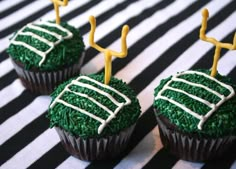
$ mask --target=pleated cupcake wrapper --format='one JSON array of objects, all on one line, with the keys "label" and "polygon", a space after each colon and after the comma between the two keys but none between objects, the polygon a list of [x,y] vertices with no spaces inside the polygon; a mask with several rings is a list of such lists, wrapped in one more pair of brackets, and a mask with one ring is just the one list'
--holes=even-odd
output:
[{"label": "pleated cupcake wrapper", "polygon": [[131,135],[134,129],[135,125],[135,124],[123,131],[115,135],[102,138],[93,138],[83,139],[79,137],[77,138],[66,131],[58,127],[55,127],[57,132],[58,133],[61,140],[61,142],[65,149],[72,155],[79,159],[87,161],[102,160],[110,159],[119,156],[121,152],[123,152],[127,146]]},{"label": "pleated cupcake wrapper", "polygon": [[182,133],[172,129],[170,129],[163,123],[161,118],[157,116],[156,115],[158,125],[159,127],[161,140],[165,148],[166,147],[170,152],[170,153],[184,160],[196,162],[202,162],[211,160],[215,160],[219,158],[224,156],[225,154],[229,153],[230,149],[236,141],[236,137],[235,136],[231,136],[220,138],[199,138]]},{"label": "pleated cupcake wrapper", "polygon": [[79,62],[71,66],[57,71],[43,72],[37,71],[39,72],[33,71],[29,71],[20,66],[14,61],[12,60],[15,69],[22,83],[26,88],[35,93],[42,94],[49,94],[53,91],[56,86],[74,76],[78,75],[84,59],[85,53],[82,53]]}]

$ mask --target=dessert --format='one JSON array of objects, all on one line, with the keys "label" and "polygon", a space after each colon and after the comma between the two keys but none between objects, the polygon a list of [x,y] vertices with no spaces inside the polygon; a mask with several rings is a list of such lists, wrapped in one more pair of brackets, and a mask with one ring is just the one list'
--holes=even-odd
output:
[{"label": "dessert", "polygon": [[185,160],[194,161],[206,161],[216,159],[221,157],[230,150],[231,147],[235,144],[236,140],[236,95],[235,97],[236,86],[228,77],[220,75],[217,71],[217,64],[221,48],[236,49],[236,35],[233,44],[227,44],[219,42],[213,38],[206,37],[205,33],[206,27],[206,20],[208,16],[208,12],[205,8],[203,11],[203,20],[200,35],[201,39],[212,43],[216,45],[216,50],[212,70],[191,70],[180,72],[168,78],[162,80],[155,90],[155,99],[153,104],[160,132],[161,139],[164,147],[168,148],[171,153]]},{"label": "dessert", "polygon": [[81,36],[79,30],[71,26],[64,22],[57,24],[53,22],[45,21],[38,21],[33,23],[29,23],[19,30],[14,34],[10,41],[10,45],[7,51],[12,59],[15,69],[21,80],[24,86],[30,90],[36,93],[43,94],[49,94],[57,85],[66,80],[78,74],[83,60],[84,54],[84,44]]},{"label": "dessert", "polygon": [[[110,77],[110,74],[93,74],[91,75],[81,75],[61,84],[52,94],[52,100],[48,112],[48,117],[50,120],[50,127],[55,127],[60,137],[62,144],[69,153],[80,159],[89,161],[98,160],[102,160],[116,157],[125,149],[140,114],[140,106],[135,94],[131,88],[124,82],[114,77]],[[109,70],[105,72],[111,72],[110,66],[111,64],[111,54],[119,54],[120,57],[125,57],[127,51],[125,39],[128,32],[128,26],[123,27],[122,36],[122,52],[118,53],[112,53],[111,50],[105,49],[102,48],[93,42],[93,38],[96,24],[94,17],[90,17],[91,28],[90,37],[90,42],[91,46],[103,50],[107,55],[106,64]]]}]

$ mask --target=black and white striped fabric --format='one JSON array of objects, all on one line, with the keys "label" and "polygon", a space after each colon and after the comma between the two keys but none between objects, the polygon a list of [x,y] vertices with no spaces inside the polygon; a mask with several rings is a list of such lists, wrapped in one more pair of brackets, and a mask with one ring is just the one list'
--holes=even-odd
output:
[{"label": "black and white striped fabric", "polygon": [[[67,7],[60,8],[61,19],[80,29],[86,45],[86,58],[81,72],[86,74],[102,72],[104,67],[104,55],[89,47],[88,40],[90,26],[88,22],[89,15],[94,15],[97,20],[97,26],[95,38],[96,42],[102,46],[120,51],[120,32],[123,25],[127,24],[131,27],[127,39],[129,51],[126,59],[113,59],[113,75],[126,81],[136,92],[142,108],[142,113],[127,149],[120,158],[104,162],[86,162],[76,159],[68,154],[61,145],[59,138],[54,129],[49,129],[49,121],[45,117],[50,100],[50,96],[39,96],[31,93],[22,86],[15,72],[6,52],[9,42],[9,38],[13,32],[28,23],[39,19],[52,21],[55,17],[52,2],[48,0],[39,0],[35,1],[25,0],[1,0],[0,5],[1,10],[0,19],[0,123],[0,168],[7,169],[36,168],[80,169],[84,168],[89,169],[137,169],[141,168],[148,169],[166,169],[170,168],[177,169],[209,169],[213,168],[228,169],[236,169],[235,155],[230,154],[223,159],[215,162],[199,163],[186,162],[171,155],[164,149],[160,140],[158,128],[152,109],[153,98],[153,91],[161,79],[180,71],[199,68],[211,68],[214,51],[214,45],[199,40],[199,31],[202,17],[201,10],[205,7],[209,8],[210,16],[208,22],[207,35],[214,37],[221,41],[232,43],[233,37],[236,30],[236,0],[210,1],[196,1],[192,0],[186,1],[176,0],[115,0],[111,1],[99,0],[71,0]],[[229,76],[236,82],[236,51],[222,50],[218,66],[218,70],[221,74]]]}]

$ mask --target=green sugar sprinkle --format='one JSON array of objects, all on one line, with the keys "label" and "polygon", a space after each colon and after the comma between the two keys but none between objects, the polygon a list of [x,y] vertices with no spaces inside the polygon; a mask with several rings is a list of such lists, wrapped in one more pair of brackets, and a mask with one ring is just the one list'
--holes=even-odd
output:
[{"label": "green sugar sprinkle", "polygon": [[[140,106],[135,94],[133,90],[128,87],[126,83],[113,77],[112,76],[109,86],[116,89],[125,95],[131,100],[131,104],[124,106],[118,113],[115,118],[110,121],[104,129],[101,134],[98,134],[98,128],[101,123],[80,112],[73,109],[65,106],[57,102],[53,108],[49,108],[47,117],[50,119],[50,127],[57,126],[62,128],[74,135],[79,137],[86,138],[102,137],[116,134],[134,124],[137,120],[140,114]],[[105,110],[98,106],[93,102],[86,98],[78,96],[70,92],[65,92],[61,98],[64,101],[72,105],[76,106],[89,112],[103,119],[107,119],[109,115]],[[111,101],[106,97],[90,89],[83,87],[73,85],[69,88],[73,91],[89,95],[91,97],[111,110],[113,111],[118,107]],[[74,78],[68,81],[63,83],[52,93],[52,101],[62,92],[66,85],[70,83]],[[124,102],[124,99],[119,96],[113,91],[101,88],[103,91],[107,92],[115,98],[119,102]],[[87,76],[99,82],[104,83],[104,74],[98,75],[89,75]],[[86,80],[79,80],[81,82],[97,87],[94,83]]]},{"label": "green sugar sprinkle", "polygon": [[[74,64],[74,63],[78,63],[81,55],[84,50],[84,44],[81,36],[79,30],[71,26],[66,23],[62,22],[60,25],[68,30],[73,33],[73,37],[70,39],[66,39],[56,45],[52,51],[48,53],[44,62],[40,67],[39,62],[41,61],[42,57],[28,49],[22,46],[11,44],[7,50],[8,54],[12,57],[13,60],[21,62],[25,67],[25,69],[30,70],[35,68],[41,71],[55,71]],[[36,48],[41,51],[46,51],[49,47],[48,45],[34,38],[28,36],[18,35],[17,40],[24,42]],[[23,32],[29,31],[34,33],[40,36],[45,38],[50,41],[54,42],[58,39],[47,33],[35,30],[29,28],[25,28]],[[61,35],[66,36],[66,33],[53,27],[49,27],[44,25],[39,26],[45,28],[50,31],[56,32]]]},{"label": "green sugar sprinkle", "polygon": [[[160,111],[155,115],[162,115],[166,117],[181,130],[188,133],[198,133],[199,136],[221,137],[222,136],[232,135],[236,135],[236,96],[233,97],[221,105],[204,124],[202,130],[199,130],[197,127],[199,120],[193,116],[183,110],[177,106],[165,100],[159,99],[154,101],[154,108]],[[205,114],[208,110],[205,105],[198,101],[194,100],[183,94],[167,90],[162,94],[184,105],[194,111],[200,114]],[[173,82],[169,85],[172,87],[183,90],[191,94],[195,95],[208,101],[216,104],[219,100],[219,98],[212,94],[196,87],[187,85],[180,82]],[[226,96],[229,94],[229,90],[221,86],[220,86],[211,80],[205,79],[207,78],[202,78],[198,75],[194,74],[190,74],[186,75],[183,75],[180,77],[189,81],[202,84],[207,86]],[[236,85],[232,84],[232,81],[227,77],[217,74],[216,79],[220,81],[233,87],[236,92]],[[156,87],[154,95],[157,96],[158,93],[163,87],[171,78],[171,77],[161,80],[160,85]],[[210,74],[210,70],[196,70],[203,73]]]}]

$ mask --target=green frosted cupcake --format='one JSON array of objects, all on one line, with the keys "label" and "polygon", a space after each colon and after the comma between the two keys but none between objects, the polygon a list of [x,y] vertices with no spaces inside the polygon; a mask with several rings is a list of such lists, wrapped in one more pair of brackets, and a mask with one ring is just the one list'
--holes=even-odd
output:
[{"label": "green frosted cupcake", "polygon": [[169,148],[170,152],[183,159],[193,161],[206,161],[221,157],[235,144],[236,138],[236,97],[235,95],[236,85],[232,84],[231,80],[227,77],[217,74],[216,77],[210,77],[210,70],[199,70],[195,71],[185,71],[178,74],[162,80],[155,90],[155,98],[153,106],[154,106],[157,119],[160,131],[161,139],[165,147]]},{"label": "green frosted cupcake", "polygon": [[83,160],[98,160],[116,157],[118,155],[126,148],[128,141],[140,114],[140,106],[135,94],[124,82],[113,77],[111,79],[109,85],[104,85],[104,75],[92,75],[84,76],[83,75],[72,79],[60,85],[52,94],[52,100],[48,112],[48,117],[50,120],[50,127],[56,127],[56,129],[66,150],[71,154]]},{"label": "green frosted cupcake", "polygon": [[30,23],[28,24],[16,32],[10,40],[10,45],[7,51],[13,61],[16,70],[24,86],[34,92],[42,94],[46,94],[51,93],[55,86],[64,81],[78,74],[83,60],[84,54],[84,44],[81,36],[79,30],[71,26],[66,23],[61,23],[60,25],[50,22],[38,21],[40,22]]}]

